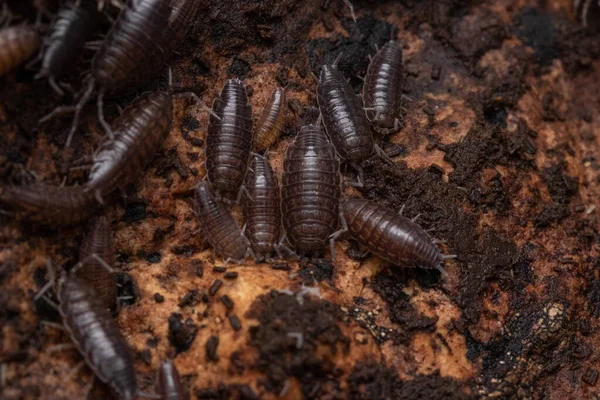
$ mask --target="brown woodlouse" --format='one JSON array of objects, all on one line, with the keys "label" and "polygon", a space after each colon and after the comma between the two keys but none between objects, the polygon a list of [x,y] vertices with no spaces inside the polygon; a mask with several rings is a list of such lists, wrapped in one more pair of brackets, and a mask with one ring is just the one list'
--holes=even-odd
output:
[{"label": "brown woodlouse", "polygon": [[[284,161],[284,169],[282,182],[281,203],[283,226],[287,239],[293,247],[299,256],[316,255],[322,251],[331,235],[338,228],[339,216],[339,201],[341,194],[340,162],[336,156],[335,150],[320,127],[309,125],[301,128],[293,144],[288,148]],[[334,256],[333,249],[333,241],[329,241],[332,248],[332,260]]]},{"label": "brown woodlouse", "polygon": [[267,159],[260,155],[254,154],[246,176],[245,185],[247,192],[243,199],[242,206],[245,225],[245,233],[250,242],[258,262],[270,258],[274,250],[278,251],[278,243],[280,236],[281,215],[280,206],[280,192],[277,179]]},{"label": "brown woodlouse", "polygon": [[168,360],[161,363],[157,385],[157,391],[161,397],[162,400],[190,400],[190,396],[188,391],[186,391],[182,384],[179,374],[175,365],[172,361]]},{"label": "brown woodlouse", "polygon": [[285,120],[286,98],[285,91],[282,87],[277,87],[272,94],[265,106],[257,124],[254,144],[256,151],[263,151],[268,149],[277,139],[281,133]]},{"label": "brown woodlouse", "polygon": [[202,181],[195,187],[195,197],[196,211],[205,239],[210,243],[214,250],[225,258],[225,265],[230,261],[238,263],[243,262],[248,252],[248,240],[244,236],[232,215],[230,210],[222,203],[218,201],[206,182]]},{"label": "brown woodlouse", "polygon": [[36,296],[36,300],[54,283],[59,304],[58,309],[63,321],[64,326],[71,338],[75,346],[97,378],[107,385],[123,399],[132,400],[145,394],[138,392],[132,352],[127,342],[123,336],[116,321],[112,317],[96,291],[82,280],[75,276],[74,272],[84,264],[80,264],[68,274],[63,273],[55,280],[53,270],[49,265],[50,281]]},{"label": "brown woodlouse", "polygon": [[253,134],[252,108],[248,101],[247,93],[242,81],[238,79],[229,79],[217,98],[213,102],[213,110],[210,114],[208,132],[206,138],[206,166],[208,179],[212,186],[218,198],[229,195],[238,193],[243,183],[246,174],[249,157],[252,148]]},{"label": "brown woodlouse", "polygon": [[0,30],[0,76],[16,67],[31,57],[36,52],[40,45],[40,39],[39,35],[33,27],[26,25],[17,25]]},{"label": "brown woodlouse", "polygon": [[39,183],[25,186],[0,186],[0,202],[7,204],[14,208],[28,220],[50,225],[71,225],[79,223],[87,219],[96,212],[99,205],[92,193],[86,192],[83,186],[59,187]]},{"label": "brown woodlouse", "polygon": [[374,154],[375,146],[370,126],[358,98],[351,87],[337,67],[338,58],[332,65],[324,65],[318,78],[317,91],[317,99],[325,128],[339,156],[360,172],[362,162]]},{"label": "brown woodlouse", "polygon": [[90,232],[84,240],[80,248],[80,261],[83,266],[76,271],[76,276],[84,281],[98,293],[99,297],[106,307],[112,311],[117,310],[117,290],[116,281],[111,269],[115,264],[116,253],[109,221],[105,216],[99,216],[93,222]]},{"label": "brown woodlouse", "polygon": [[344,228],[351,236],[370,251],[385,260],[397,265],[414,266],[429,269],[436,269],[445,274],[442,264],[444,259],[456,257],[443,255],[433,239],[415,222],[386,207],[369,200],[354,198],[342,199],[342,209]]},{"label": "brown woodlouse", "polygon": [[62,95],[63,91],[58,84],[56,80],[65,74],[76,60],[86,41],[94,32],[98,22],[99,14],[92,2],[85,2],[85,4],[79,7],[69,6],[64,7],[59,10],[51,32],[48,37],[44,40],[44,51],[42,59],[42,64],[40,72],[36,75],[36,79],[47,77],[50,85],[58,94]]},{"label": "brown woodlouse", "polygon": [[135,181],[143,169],[152,159],[170,132],[173,118],[173,105],[171,95],[166,92],[159,91],[144,93],[134,100],[114,122],[114,140],[106,137],[96,153],[93,165],[86,188],[94,192],[100,201],[108,194]]},{"label": "brown woodlouse", "polygon": [[402,48],[398,41],[390,40],[373,57],[368,67],[363,88],[363,103],[366,114],[374,129],[380,133],[385,134],[396,132],[400,129],[401,125],[402,89],[403,91],[404,72]]}]

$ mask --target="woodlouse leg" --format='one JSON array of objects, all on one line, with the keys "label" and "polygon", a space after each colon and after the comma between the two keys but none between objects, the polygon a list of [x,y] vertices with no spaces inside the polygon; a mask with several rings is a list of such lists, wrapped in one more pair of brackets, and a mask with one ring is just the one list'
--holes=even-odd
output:
[{"label": "woodlouse leg", "polygon": [[61,343],[63,344],[58,344],[49,346],[45,349],[49,352],[58,352],[66,350],[74,349],[74,347],[75,347],[73,343]]},{"label": "woodlouse leg", "polygon": [[442,258],[444,260],[449,259],[453,259],[457,258],[457,255],[455,254],[451,254],[453,255],[443,255]]},{"label": "woodlouse leg", "polygon": [[412,222],[416,222],[416,221],[421,215],[420,213],[418,214],[410,220],[412,220]]},{"label": "woodlouse leg", "polygon": [[239,189],[235,204],[240,204],[242,197],[245,194],[248,199],[252,202],[254,202],[249,192],[245,186],[243,185]]},{"label": "woodlouse leg", "polygon": [[67,376],[67,379],[69,379],[77,375],[77,374],[85,364],[85,361],[80,361],[69,373]]},{"label": "woodlouse leg", "polygon": [[337,66],[340,60],[343,55],[343,52],[340,52],[334,61],[332,65],[332,67],[337,68]]},{"label": "woodlouse leg", "polygon": [[104,91],[102,90],[98,93],[97,101],[98,119],[105,132],[109,136],[111,140],[114,140],[114,135],[110,126],[106,121],[104,117],[103,107],[103,103]]},{"label": "woodlouse leg", "polygon": [[54,285],[56,277],[54,269],[50,261],[48,261],[46,265],[47,271],[48,271],[49,279],[47,283],[40,289],[36,295],[35,295],[33,300],[36,301],[40,298]]},{"label": "woodlouse leg", "polygon": [[153,399],[160,400],[162,397],[156,394],[149,393],[140,391],[139,391],[135,394],[139,397],[147,399]]},{"label": "woodlouse leg", "polygon": [[335,261],[335,240],[334,238],[330,238],[330,247],[331,259],[331,263],[334,263]]},{"label": "woodlouse leg", "polygon": [[218,114],[217,114],[200,99],[195,93],[191,92],[183,92],[174,94],[173,95],[174,98],[189,98],[193,99],[196,103],[198,105],[205,111],[207,112],[218,120],[221,121],[221,119]]},{"label": "woodlouse leg", "polygon": [[437,264],[435,267],[436,271],[437,270],[443,275],[447,278],[449,276],[447,272],[445,270],[441,264]]},{"label": "woodlouse leg", "polygon": [[48,82],[51,88],[60,96],[64,96],[64,92],[57,83],[54,77],[49,77],[48,80]]},{"label": "woodlouse leg", "polygon": [[42,320],[40,323],[41,325],[53,328],[58,330],[65,331],[67,331],[66,330],[63,325],[54,322]]},{"label": "woodlouse leg", "polygon": [[352,18],[355,23],[357,22],[354,10],[354,8],[350,0],[342,0],[350,10]]},{"label": "woodlouse leg", "polygon": [[381,149],[377,144],[373,146],[376,152],[379,156],[381,158],[387,163],[391,165],[394,165],[394,163],[392,159],[387,155],[383,149]]},{"label": "woodlouse leg", "polygon": [[280,250],[283,249],[287,252],[289,253],[287,254],[294,257],[298,257],[298,255],[292,250],[287,246],[283,243],[286,241],[287,241],[287,235],[284,233],[281,237],[278,244],[276,245],[278,249],[278,253],[280,253]]}]

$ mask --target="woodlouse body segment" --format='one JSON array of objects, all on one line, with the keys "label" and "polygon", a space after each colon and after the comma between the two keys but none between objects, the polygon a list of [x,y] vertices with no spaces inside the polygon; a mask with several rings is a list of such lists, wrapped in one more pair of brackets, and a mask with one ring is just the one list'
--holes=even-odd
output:
[{"label": "woodlouse body segment", "polygon": [[286,116],[285,112],[286,104],[287,106],[285,91],[282,87],[277,87],[272,94],[265,106],[257,124],[254,142],[256,151],[263,151],[269,148],[277,139],[281,133]]},{"label": "woodlouse body segment", "polygon": [[160,366],[158,382],[157,383],[157,391],[161,397],[162,400],[190,400],[190,396],[183,386],[177,369],[172,361],[163,361]]},{"label": "woodlouse body segment", "polygon": [[[106,307],[112,311],[117,310],[117,290],[116,281],[113,274],[105,267],[108,266],[112,268],[115,264],[116,254],[109,221],[105,216],[99,216],[93,222],[90,232],[84,240],[80,248],[80,261],[83,265],[76,272],[76,276],[84,281],[95,290]],[[106,265],[104,265],[92,255],[95,255],[103,261]]]},{"label": "woodlouse body segment", "polygon": [[222,203],[218,201],[206,182],[202,181],[195,187],[195,197],[196,211],[204,236],[214,249],[218,253],[228,260],[236,262],[240,262],[244,260],[246,256],[248,248],[248,241],[243,235],[230,210]]},{"label": "woodlouse body segment", "polygon": [[169,1],[161,0],[130,0],[122,10],[117,19],[109,31],[105,40],[95,55],[92,61],[92,75],[97,86],[109,92],[129,87],[137,87],[145,82],[161,67],[164,60],[163,53],[167,50],[160,47],[163,43],[163,36],[168,27],[172,9]]},{"label": "woodlouse body segment", "polygon": [[310,125],[302,127],[293,144],[288,148],[284,162],[284,169],[282,181],[281,204],[283,227],[287,238],[299,256],[310,255],[316,255],[322,252],[331,235],[338,227],[339,217],[339,201],[341,194],[340,162],[336,156],[335,149],[328,140],[321,128]]},{"label": "woodlouse body segment", "polygon": [[41,70],[35,78],[48,77],[52,86],[57,92],[61,93],[61,90],[54,80],[64,75],[76,60],[87,39],[93,34],[97,25],[99,15],[93,2],[83,2],[82,6],[77,7],[73,6],[68,6],[59,10],[55,23],[49,36],[45,41],[45,47]]},{"label": "woodlouse body segment", "polygon": [[132,102],[115,121],[113,125],[114,139],[106,137],[96,153],[92,169],[86,186],[102,198],[119,188],[134,182],[145,167],[153,158],[170,132],[173,118],[173,105],[171,95],[165,92],[148,92],[141,95]]},{"label": "woodlouse body segment", "polygon": [[165,36],[164,48],[170,51],[178,46],[184,38],[191,24],[199,9],[201,2],[197,0],[170,0],[172,10],[168,25],[168,30]]},{"label": "woodlouse body segment", "polygon": [[429,269],[440,269],[444,258],[441,252],[432,239],[418,224],[386,207],[365,199],[349,198],[342,201],[342,211],[350,236],[378,256],[394,264],[406,266],[417,266]]},{"label": "woodlouse body segment", "polygon": [[40,45],[40,39],[39,34],[35,31],[33,27],[25,25],[17,25],[0,30],[0,77],[28,59],[36,52]]},{"label": "woodlouse body segment", "polygon": [[64,325],[77,349],[84,358],[87,364],[94,372],[97,378],[111,387],[122,399],[133,400],[137,392],[137,386],[132,353],[116,322],[112,317],[97,293],[83,281],[76,277],[63,275],[58,279],[57,288],[57,295],[59,302],[59,311],[62,317]]},{"label": "woodlouse body segment", "polygon": [[40,183],[24,186],[0,186],[0,202],[4,203],[13,207],[27,219],[45,224],[68,225],[76,224],[85,220],[95,213],[99,204],[91,193],[87,193],[83,186],[63,187],[56,187]]},{"label": "woodlouse body segment", "polygon": [[208,132],[206,138],[206,166],[208,179],[218,197],[227,193],[236,194],[242,185],[246,174],[249,157],[252,146],[252,109],[249,103],[245,88],[242,81],[237,79],[230,79],[226,83],[219,96],[213,103],[213,111],[209,118]]},{"label": "woodlouse body segment", "polygon": [[363,102],[365,111],[368,118],[375,130],[383,134],[388,134],[397,131],[400,127],[404,73],[402,47],[399,42],[392,40],[383,46],[372,59],[368,68],[363,88]]},{"label": "woodlouse body segment", "polygon": [[246,227],[245,233],[250,242],[257,259],[261,261],[270,257],[275,249],[280,238],[281,213],[280,208],[280,192],[277,179],[267,159],[261,155],[254,154],[246,176],[245,185],[247,192],[242,203],[243,216]]},{"label": "woodlouse body segment", "polygon": [[317,99],[325,128],[330,139],[340,157],[344,160],[356,166],[374,154],[374,142],[371,130],[359,100],[350,85],[335,65],[324,65],[319,76],[317,87]]}]

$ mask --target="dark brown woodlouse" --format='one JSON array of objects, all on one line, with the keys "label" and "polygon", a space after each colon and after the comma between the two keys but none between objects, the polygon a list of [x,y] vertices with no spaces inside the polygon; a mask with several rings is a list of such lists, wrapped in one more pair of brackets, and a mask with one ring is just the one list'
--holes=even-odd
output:
[{"label": "dark brown woodlouse", "polygon": [[110,269],[115,265],[116,253],[109,221],[105,216],[100,216],[94,219],[89,233],[85,238],[80,248],[80,261],[83,266],[76,271],[76,276],[84,281],[95,290],[106,307],[112,311],[117,310],[117,290],[116,281],[114,275]]},{"label": "dark brown woodlouse", "polygon": [[132,400],[138,395],[136,377],[131,349],[123,336],[117,323],[112,317],[96,291],[79,278],[62,274],[56,284],[56,292],[59,303],[59,311],[62,317],[64,325],[77,349],[84,358],[86,363],[93,371],[96,377],[106,384],[123,399]]},{"label": "dark brown woodlouse", "polygon": [[363,104],[367,117],[376,131],[383,134],[390,134],[399,130],[401,126],[401,114],[404,73],[402,46],[396,41],[390,39],[375,55],[370,62],[365,79],[363,89]]},{"label": "dark brown woodlouse", "polygon": [[230,261],[238,263],[243,262],[248,252],[248,240],[244,236],[232,215],[230,210],[222,203],[218,201],[206,182],[202,181],[195,187],[195,197],[196,213],[200,222],[200,226],[205,238],[211,245],[215,251],[225,258],[225,265]]},{"label": "dark brown woodlouse", "polygon": [[26,25],[17,25],[0,30],[0,77],[28,59],[36,52],[40,45],[40,36],[33,27]]},{"label": "dark brown woodlouse", "polygon": [[287,105],[285,91],[282,87],[277,87],[272,94],[265,106],[257,124],[254,140],[254,146],[256,151],[263,151],[268,149],[277,139],[281,133],[285,121],[286,113],[285,113]]},{"label": "dark brown woodlouse", "polygon": [[250,242],[258,262],[270,258],[274,250],[278,252],[278,242],[280,238],[281,213],[280,208],[280,191],[277,179],[267,159],[260,155],[254,154],[247,173],[245,183],[247,194],[243,197],[242,208],[245,225],[245,234]]},{"label": "dark brown woodlouse", "polygon": [[325,128],[339,156],[355,168],[360,170],[360,164],[374,154],[375,148],[374,140],[369,123],[366,117],[359,99],[351,87],[337,67],[338,60],[331,65],[324,65],[319,76],[317,87],[317,99]]},{"label": "dark brown woodlouse", "polygon": [[134,100],[114,122],[114,140],[106,137],[95,154],[93,166],[85,189],[92,191],[101,203],[104,197],[117,189],[134,182],[145,167],[152,159],[170,132],[173,118],[173,106],[171,94],[160,91],[144,93]]},{"label": "dark brown woodlouse", "polygon": [[403,216],[393,210],[369,200],[354,198],[342,199],[342,210],[343,220],[346,224],[345,228],[351,236],[370,251],[385,260],[397,265],[414,266],[429,269],[437,269],[444,274],[446,274],[442,266],[443,260],[447,258],[452,258],[456,256],[444,256],[432,238],[414,221]]},{"label": "dark brown woodlouse", "polygon": [[161,363],[157,385],[157,392],[161,397],[162,400],[190,400],[189,392],[184,388],[174,362],[169,360]]},{"label": "dark brown woodlouse", "polygon": [[61,226],[77,224],[87,219],[96,212],[99,205],[93,194],[85,191],[84,186],[58,187],[40,183],[24,186],[0,186],[0,201],[16,209],[18,214],[28,220],[44,224]]},{"label": "dark brown woodlouse", "polygon": [[[331,235],[338,227],[339,217],[339,202],[341,190],[340,163],[336,155],[335,150],[320,127],[310,125],[302,127],[292,145],[288,148],[284,161],[284,169],[282,181],[281,203],[283,227],[286,237],[299,256],[318,255],[324,248]],[[332,260],[334,256],[333,249],[333,241],[329,241],[332,248]]]},{"label": "dark brown woodlouse", "polygon": [[99,15],[93,2],[84,2],[81,6],[77,7],[73,6],[65,6],[58,11],[55,22],[49,35],[44,41],[41,71],[36,76],[36,78],[48,78],[49,84],[58,94],[62,95],[63,91],[56,80],[64,75],[70,69],[82,50],[86,41],[94,32],[98,23]]},{"label": "dark brown woodlouse", "polygon": [[208,132],[206,138],[206,167],[208,179],[212,186],[218,198],[238,194],[245,177],[250,153],[252,148],[253,136],[252,129],[253,125],[252,114],[252,108],[248,101],[248,97],[243,82],[238,79],[229,79],[218,96],[214,101],[209,120]]}]

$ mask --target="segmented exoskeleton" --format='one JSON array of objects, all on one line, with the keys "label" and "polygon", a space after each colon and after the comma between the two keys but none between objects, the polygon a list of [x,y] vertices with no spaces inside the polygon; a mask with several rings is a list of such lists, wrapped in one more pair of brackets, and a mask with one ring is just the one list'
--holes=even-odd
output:
[{"label": "segmented exoskeleton", "polygon": [[256,132],[254,139],[254,146],[257,151],[263,151],[268,149],[277,139],[281,133],[285,119],[286,101],[285,90],[278,86],[273,92],[267,103],[265,105],[262,113],[257,123]]},{"label": "segmented exoskeleton", "polygon": [[413,266],[430,269],[437,269],[445,274],[442,265],[444,259],[456,257],[443,255],[433,239],[415,222],[384,206],[369,200],[354,198],[342,199],[342,212],[348,233],[362,245],[378,256],[396,265]]},{"label": "segmented exoskeleton", "polygon": [[242,185],[246,174],[249,157],[252,147],[252,109],[249,103],[245,88],[242,81],[237,79],[229,79],[225,85],[218,98],[214,100],[212,111],[209,118],[209,125],[206,140],[206,162],[207,176],[218,198],[238,193]]},{"label": "segmented exoskeleton", "polygon": [[241,263],[245,258],[248,252],[248,240],[244,237],[231,212],[224,204],[218,201],[206,182],[202,181],[195,187],[195,198],[196,212],[200,223],[200,227],[206,240],[210,243],[214,250],[225,258],[225,264],[230,261]]},{"label": "segmented exoskeleton", "polygon": [[363,89],[363,103],[367,117],[376,131],[383,134],[389,134],[398,131],[401,126],[401,114],[404,73],[402,50],[401,45],[396,41],[391,40],[380,49],[371,60],[365,78]]},{"label": "segmented exoskeleton", "polygon": [[[282,217],[284,232],[288,240],[299,256],[319,255],[338,226],[339,216],[339,202],[341,190],[340,163],[336,155],[335,150],[320,127],[310,125],[302,127],[293,144],[288,148],[284,161],[284,169],[282,181],[281,200]],[[332,252],[333,259],[333,241],[330,241]]]},{"label": "segmented exoskeleton", "polygon": [[277,250],[277,245],[280,238],[281,213],[280,208],[280,192],[277,179],[267,159],[260,155],[254,154],[247,173],[244,185],[248,193],[243,199],[242,205],[245,227],[245,233],[250,243],[258,261],[270,258],[274,250]]}]

